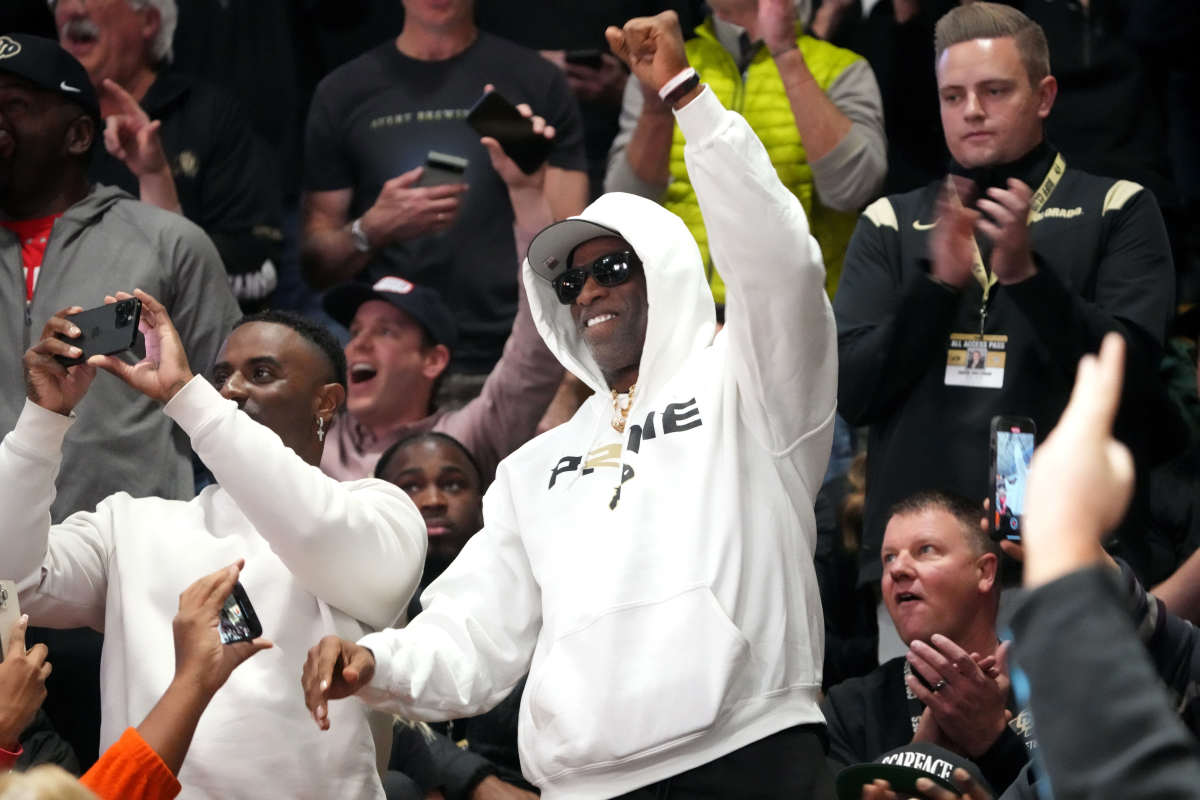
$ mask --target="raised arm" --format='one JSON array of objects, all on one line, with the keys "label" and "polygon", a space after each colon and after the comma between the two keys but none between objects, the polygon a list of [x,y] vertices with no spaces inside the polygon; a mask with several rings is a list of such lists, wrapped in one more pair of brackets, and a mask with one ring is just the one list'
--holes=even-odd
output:
[{"label": "raised arm", "polygon": [[142,393],[164,404],[164,411],[190,436],[193,448],[268,544],[309,593],[376,629],[392,623],[400,615],[419,579],[427,542],[424,522],[412,501],[397,486],[371,479],[344,484],[323,474],[318,467],[306,462],[272,430],[248,417],[233,400],[226,400],[203,378],[193,375],[173,325],[162,304],[140,289],[135,295],[142,301],[141,329],[145,335],[147,357],[133,366],[110,356],[93,356],[88,362],[106,369]]},{"label": "raised arm", "polygon": [[[675,115],[686,140],[685,160],[708,230],[713,262],[721,265],[721,275],[730,289],[725,334],[735,355],[729,361],[741,393],[743,414],[766,448],[781,454],[799,440],[833,421],[836,393],[836,343],[832,312],[824,291],[824,265],[800,203],[781,183],[759,139],[741,116],[724,108],[712,92],[701,85],[672,99]],[[611,48],[645,85],[662,87],[688,67],[682,34],[674,11],[629,21],[622,31],[611,26],[606,33]]]},{"label": "raised arm", "polygon": [[175,184],[159,135],[160,121],[151,121],[136,99],[112,79],[106,78],[101,82],[100,92],[120,111],[105,118],[104,145],[110,154],[121,161],[138,180],[140,201],[176,213],[183,213]]},{"label": "raised arm", "polygon": [[881,188],[886,172],[886,146],[883,128],[882,100],[870,66],[861,59],[847,67],[830,86],[828,95],[816,81],[797,43],[795,31],[795,3],[791,0],[760,0],[758,7],[759,30],[780,75],[796,126],[812,168],[814,181],[822,202],[828,207],[844,211],[856,210],[866,204]]},{"label": "raised arm", "polygon": [[648,90],[635,76],[626,82],[619,121],[619,131],[610,149],[605,178],[605,190],[631,193],[656,201],[661,197],[669,182],[669,157],[675,123],[670,107],[663,103],[654,90]]},{"label": "raised arm", "polygon": [[396,621],[416,587],[424,560],[427,537],[423,520],[408,496],[389,483],[372,479],[343,483],[329,477],[285,446],[275,433],[240,411],[234,401],[223,399],[207,381],[197,375],[163,408],[190,436],[194,450],[303,587],[318,598],[373,627],[382,628]]},{"label": "raised arm", "polygon": [[[514,236],[518,258],[518,311],[501,357],[485,382],[480,395],[459,412],[446,416],[445,431],[466,444],[479,461],[487,482],[502,459],[533,436],[538,423],[558,388],[563,372],[561,365],[545,345],[532,320],[524,284],[520,277],[520,264],[534,236],[555,220],[545,188],[549,168],[543,167],[532,175],[525,175],[506,155],[494,139],[487,137],[481,140],[497,172],[505,182],[514,212]],[[535,130],[553,139],[555,131],[540,117],[535,117],[525,103],[517,106],[522,114],[533,117]]]}]

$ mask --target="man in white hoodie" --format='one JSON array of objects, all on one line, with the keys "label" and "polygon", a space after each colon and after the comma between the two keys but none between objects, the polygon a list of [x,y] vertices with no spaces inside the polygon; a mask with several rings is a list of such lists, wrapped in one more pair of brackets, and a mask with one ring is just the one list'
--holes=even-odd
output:
[{"label": "man in white hoodie", "polygon": [[423,611],[407,628],[369,635],[354,643],[329,637],[311,649],[303,680],[307,702],[321,728],[330,728],[330,699],[354,694],[370,705],[429,721],[476,714],[497,704],[528,671],[517,733],[523,772],[549,798],[661,797],[715,797],[827,797],[833,789],[822,759],[823,719],[817,706],[824,630],[812,558],[815,542],[813,501],[826,465],[833,427],[836,389],[835,328],[823,288],[823,261],[800,204],[779,180],[761,144],[745,121],[689,76],[681,32],[672,12],[608,29],[609,43],[645,84],[662,87],[687,139],[686,161],[728,289],[727,326],[715,337],[714,307],[697,246],[681,220],[650,201],[624,194],[605,194],[577,217],[549,226],[533,242],[523,271],[534,320],[551,351],[596,391],[571,420],[534,440],[504,460],[484,501],[485,526],[422,596]]}]

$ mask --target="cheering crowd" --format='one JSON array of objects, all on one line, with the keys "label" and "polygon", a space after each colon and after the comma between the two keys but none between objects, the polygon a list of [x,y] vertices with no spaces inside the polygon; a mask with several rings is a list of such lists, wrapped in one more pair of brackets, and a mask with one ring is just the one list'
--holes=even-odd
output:
[{"label": "cheering crowd", "polygon": [[1003,3],[939,0],[728,0],[575,4],[473,0],[242,3],[237,0],[20,0],[0,15],[0,271],[10,345],[0,350],[0,509],[0,798],[347,798],[507,800],[526,798],[822,798],[852,800],[1199,796],[1200,675],[1200,397],[1197,393],[1196,78],[1200,17],[1164,0]]}]

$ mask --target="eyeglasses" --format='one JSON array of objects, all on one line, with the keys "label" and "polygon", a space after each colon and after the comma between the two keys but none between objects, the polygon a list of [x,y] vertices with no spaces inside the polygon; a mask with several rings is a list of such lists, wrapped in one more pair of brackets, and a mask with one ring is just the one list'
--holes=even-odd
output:
[{"label": "eyeglasses", "polygon": [[570,305],[578,298],[590,274],[597,284],[606,288],[611,288],[622,284],[628,280],[636,269],[641,269],[642,263],[633,251],[619,251],[602,256],[588,264],[567,270],[553,279],[552,285],[561,304]]}]

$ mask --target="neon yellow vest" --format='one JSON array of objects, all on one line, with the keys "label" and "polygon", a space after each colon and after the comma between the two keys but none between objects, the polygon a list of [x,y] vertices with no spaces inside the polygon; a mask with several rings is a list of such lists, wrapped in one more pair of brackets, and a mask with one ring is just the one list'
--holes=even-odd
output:
[{"label": "neon yellow vest", "polygon": [[[778,69],[764,46],[759,48],[742,78],[735,61],[717,39],[710,19],[700,26],[686,44],[688,61],[725,106],[743,115],[763,143],[782,182],[798,197],[809,219],[812,231],[820,246],[827,270],[826,287],[831,298],[838,282],[845,251],[859,214],[835,211],[822,205],[814,196],[812,173]],[[724,302],[725,286],[711,264],[706,232],[695,193],[687,174],[683,156],[684,138],[676,125],[670,156],[670,181],[662,203],[686,222],[700,247],[716,302]],[[851,63],[862,59],[857,54],[803,34],[796,41],[818,85],[824,92]]]}]

